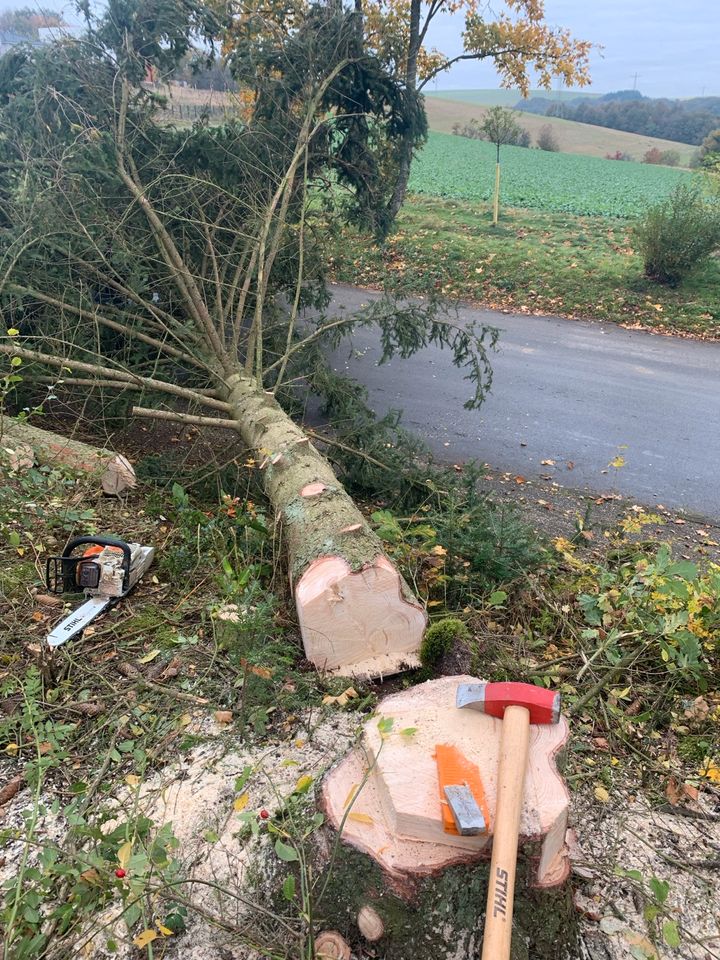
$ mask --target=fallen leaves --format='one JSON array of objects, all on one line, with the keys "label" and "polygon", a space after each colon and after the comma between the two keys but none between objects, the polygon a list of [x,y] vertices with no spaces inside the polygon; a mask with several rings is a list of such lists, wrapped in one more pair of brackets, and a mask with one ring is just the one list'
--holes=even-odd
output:
[{"label": "fallen leaves", "polygon": [[703,762],[698,772],[700,776],[709,780],[714,783],[720,784],[720,762],[707,756]]},{"label": "fallen leaves", "polygon": [[138,663],[142,664],[146,664],[152,662],[161,652],[159,648],[157,648],[152,650],[142,657],[138,658]]},{"label": "fallen leaves", "polygon": [[670,804],[675,807],[682,806],[684,801],[688,800],[692,802],[697,801],[699,793],[698,788],[691,784],[687,783],[681,783],[675,776],[671,776],[668,781],[665,793]]},{"label": "fallen leaves", "polygon": [[132,843],[128,841],[119,847],[117,857],[120,868],[127,870],[132,854]]},{"label": "fallen leaves", "polygon": [[692,700],[688,705],[684,711],[685,718],[697,724],[703,724],[708,718],[711,710],[710,705],[703,696],[699,696]]},{"label": "fallen leaves", "polygon": [[272,668],[254,665],[249,663],[245,658],[241,658],[240,663],[245,671],[251,674],[267,680],[271,679],[273,675],[273,671]]},{"label": "fallen leaves", "polygon": [[5,785],[0,791],[0,807],[7,803],[15,797],[24,783],[25,779],[24,774],[18,774],[5,784]]},{"label": "fallen leaves", "polygon": [[141,949],[145,947],[156,939],[159,935],[157,931],[153,929],[146,929],[132,940],[135,946]]},{"label": "fallen leaves", "polygon": [[303,794],[307,793],[314,781],[313,777],[309,775],[304,775],[299,778],[296,783],[293,792],[299,794]]},{"label": "fallen leaves", "polygon": [[343,807],[345,808],[349,807],[354,800],[358,792],[359,788],[359,784],[353,784],[344,802]]},{"label": "fallen leaves", "polygon": [[359,695],[353,687],[349,687],[337,696],[327,695],[323,698],[322,703],[324,705],[334,705],[342,707],[346,706],[348,702],[352,699],[358,698]]},{"label": "fallen leaves", "polygon": [[347,820],[368,825],[373,825],[374,821],[372,817],[367,814],[359,812],[350,812],[347,817]]},{"label": "fallen leaves", "polygon": [[134,945],[141,949],[153,942],[160,936],[165,937],[173,936],[173,931],[161,923],[157,923],[156,929],[149,928],[144,930],[133,939]]}]

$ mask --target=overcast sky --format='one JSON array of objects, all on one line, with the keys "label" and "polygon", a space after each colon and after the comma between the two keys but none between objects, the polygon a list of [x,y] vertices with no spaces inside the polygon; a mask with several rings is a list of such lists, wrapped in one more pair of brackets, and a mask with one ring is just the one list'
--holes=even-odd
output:
[{"label": "overcast sky", "polygon": [[[634,74],[638,73],[637,88],[649,96],[681,97],[720,94],[720,0],[545,0],[548,23],[569,28],[576,37],[602,45],[604,49],[594,51],[591,60],[592,89],[601,92],[634,88]],[[497,87],[497,77],[491,63],[465,63],[458,64],[438,80],[437,89],[468,89]],[[462,17],[445,15],[435,28],[430,41],[445,53],[461,53]]]},{"label": "overcast sky", "polygon": [[[579,38],[589,40],[605,48],[593,52],[591,70],[594,90],[598,92],[633,88],[637,72],[637,88],[649,96],[685,97],[706,94],[720,95],[720,0],[545,0],[548,23],[569,28]],[[492,63],[460,63],[437,80],[437,89],[493,88],[499,85]],[[435,20],[430,39],[442,51],[451,55],[462,51],[463,16],[447,15]],[[57,9],[66,8],[69,21],[76,20],[71,3],[60,0],[42,0],[43,5]],[[33,4],[33,0],[0,0],[0,11]]]}]

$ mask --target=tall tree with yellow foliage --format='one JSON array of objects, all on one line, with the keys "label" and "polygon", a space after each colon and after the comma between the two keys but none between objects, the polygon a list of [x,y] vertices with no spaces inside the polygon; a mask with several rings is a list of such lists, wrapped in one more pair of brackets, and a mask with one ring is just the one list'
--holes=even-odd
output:
[{"label": "tall tree with yellow foliage", "polygon": [[[583,86],[589,83],[588,61],[592,43],[574,39],[567,29],[551,26],[547,23],[543,0],[505,0],[498,13],[490,13],[485,5],[473,0],[432,0],[424,4],[419,0],[355,0],[355,9],[362,18],[366,43],[404,85],[408,91],[419,92],[434,78],[459,61],[493,60],[503,87],[519,89],[524,96],[529,92],[531,80],[541,87],[549,88],[554,78],[560,78],[565,86]],[[464,18],[463,52],[452,57],[426,45],[432,21],[441,13],[451,13]],[[413,145],[408,138],[399,145],[395,187],[390,203],[390,220],[396,215],[405,197],[413,153]]]}]

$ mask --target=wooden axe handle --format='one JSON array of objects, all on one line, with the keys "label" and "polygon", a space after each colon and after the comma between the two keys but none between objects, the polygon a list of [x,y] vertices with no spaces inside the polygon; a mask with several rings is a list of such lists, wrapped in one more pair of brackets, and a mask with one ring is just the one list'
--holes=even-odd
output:
[{"label": "wooden axe handle", "polygon": [[526,707],[510,705],[504,711],[500,752],[495,819],[482,956],[482,960],[509,960],[511,945],[513,906],[519,832],[524,780],[528,754],[530,715]]}]

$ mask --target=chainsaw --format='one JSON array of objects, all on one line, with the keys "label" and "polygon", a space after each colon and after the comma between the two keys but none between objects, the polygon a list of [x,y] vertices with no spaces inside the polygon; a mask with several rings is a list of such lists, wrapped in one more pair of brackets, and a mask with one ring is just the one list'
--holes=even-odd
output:
[{"label": "chainsaw", "polygon": [[[85,592],[86,601],[54,628],[47,638],[49,647],[58,647],[85,629],[87,625],[103,612],[128,594],[151,565],[155,551],[153,547],[126,542],[118,538],[101,536],[82,536],[69,539],[61,556],[49,557],[46,564],[46,584],[49,591],[56,594]],[[77,552],[80,547],[87,547],[83,552]]]}]

